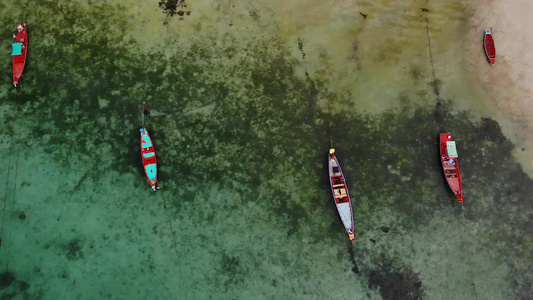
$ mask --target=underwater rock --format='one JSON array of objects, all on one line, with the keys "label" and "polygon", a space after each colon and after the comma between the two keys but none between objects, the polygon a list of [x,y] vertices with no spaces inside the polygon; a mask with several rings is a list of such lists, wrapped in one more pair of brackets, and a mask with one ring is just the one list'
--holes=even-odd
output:
[{"label": "underwater rock", "polygon": [[354,265],[353,269],[352,267],[352,272],[356,274],[359,274],[359,270],[357,265]]},{"label": "underwater rock", "polygon": [[30,285],[30,284],[24,281],[20,281],[19,283],[19,287],[20,291],[25,291],[29,289]]},{"label": "underwater rock", "polygon": [[15,281],[15,277],[11,272],[7,271],[0,274],[0,290],[4,289],[8,287]]},{"label": "underwater rock", "polygon": [[410,300],[408,299],[417,300],[422,299],[423,294],[422,283],[416,274],[410,270],[405,270],[405,268],[401,268],[402,271],[394,270],[390,263],[386,263],[381,269],[372,271],[369,277],[369,287],[373,289],[378,288],[383,299],[401,299]]},{"label": "underwater rock", "polygon": [[191,10],[182,10],[188,6],[185,4],[185,0],[165,0],[158,3],[159,7],[163,9],[166,14],[171,17],[175,15],[177,15],[181,17],[185,15],[187,15],[187,16],[191,14]]}]

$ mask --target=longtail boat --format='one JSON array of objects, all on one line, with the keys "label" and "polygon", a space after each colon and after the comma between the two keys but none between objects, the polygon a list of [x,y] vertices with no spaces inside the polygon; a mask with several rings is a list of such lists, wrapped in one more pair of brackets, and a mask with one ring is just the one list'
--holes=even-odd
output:
[{"label": "longtail boat", "polygon": [[342,170],[338,161],[335,155],[335,149],[331,148],[329,151],[328,167],[329,173],[330,184],[334,200],[340,217],[351,241],[355,240],[354,230],[354,226],[352,206],[348,190]]},{"label": "longtail boat", "polygon": [[152,190],[155,191],[158,189],[157,174],[157,162],[156,155],[153,143],[148,131],[144,126],[145,102],[143,102],[142,125],[140,132],[140,141],[142,160],[145,173],[148,181],[151,186]]},{"label": "longtail boat", "polygon": [[13,43],[13,49],[12,53],[13,59],[13,83],[16,88],[24,69],[26,61],[28,49],[28,35],[26,29],[26,24],[22,23],[17,26],[17,33],[15,37],[15,43]]},{"label": "longtail boat", "polygon": [[490,62],[493,64],[495,63],[496,52],[493,37],[490,29],[486,29],[485,32],[483,42],[484,40],[484,45],[485,53]]},{"label": "longtail boat", "polygon": [[463,190],[461,177],[460,170],[458,162],[458,156],[456,147],[456,143],[451,139],[451,135],[448,133],[440,133],[440,149],[441,161],[445,177],[451,190],[452,190],[459,202],[463,202]]}]

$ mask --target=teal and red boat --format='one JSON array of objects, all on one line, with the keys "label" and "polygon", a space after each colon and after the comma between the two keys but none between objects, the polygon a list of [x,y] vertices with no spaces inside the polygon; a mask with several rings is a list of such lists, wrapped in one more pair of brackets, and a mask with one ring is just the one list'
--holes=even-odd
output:
[{"label": "teal and red boat", "polygon": [[153,143],[148,131],[144,126],[145,106],[145,102],[143,102],[142,125],[140,132],[140,141],[141,151],[143,166],[147,179],[153,191],[155,191],[158,189],[157,174],[157,162],[156,155]]},{"label": "teal and red boat", "polygon": [[329,151],[328,166],[330,184],[333,196],[338,213],[351,241],[355,240],[354,229],[354,224],[352,206],[348,190],[342,170],[335,154],[335,149],[331,148]]},{"label": "teal and red boat", "polygon": [[496,53],[494,41],[490,28],[485,30],[484,39],[484,45],[485,53],[488,59],[491,63],[491,64],[495,64]]},{"label": "teal and red boat", "polygon": [[458,161],[458,157],[455,140],[454,142],[449,133],[440,133],[440,149],[441,161],[445,177],[451,190],[457,198],[459,202],[463,202],[463,191],[461,175],[459,166]]},{"label": "teal and red boat", "polygon": [[14,33],[15,42],[13,45],[13,49],[12,53],[13,59],[13,83],[15,87],[19,84],[20,78],[22,75],[25,66],[28,50],[28,35],[26,29],[26,24],[22,23],[17,26],[17,32],[16,36]]}]

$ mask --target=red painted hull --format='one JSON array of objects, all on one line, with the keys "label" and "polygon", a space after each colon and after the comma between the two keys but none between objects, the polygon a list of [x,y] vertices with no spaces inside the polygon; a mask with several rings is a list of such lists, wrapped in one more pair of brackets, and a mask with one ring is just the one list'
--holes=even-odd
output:
[{"label": "red painted hull", "polygon": [[490,30],[486,29],[484,37],[484,45],[485,53],[491,64],[495,64],[496,53],[495,46],[492,34]]},{"label": "red painted hull", "polygon": [[155,153],[155,150],[153,145],[152,140],[147,130],[143,127],[141,130],[140,140],[141,152],[142,159],[144,171],[148,181],[154,191],[157,189],[157,161]]},{"label": "red painted hull", "polygon": [[24,22],[22,31],[17,33],[16,39],[15,43],[22,43],[23,45],[20,55],[13,55],[13,82],[15,86],[19,83],[19,81],[24,69],[26,61],[28,49],[28,35],[26,29],[26,25]]},{"label": "red painted hull", "polygon": [[[444,174],[450,188],[455,195],[459,202],[463,202],[463,191],[461,175],[457,157],[450,157],[447,148],[447,142],[452,141],[450,133],[440,133],[440,153],[441,163],[443,168]],[[451,158],[452,162],[448,162]]]},{"label": "red painted hull", "polygon": [[351,241],[354,241],[355,237],[354,232],[354,227],[353,212],[348,190],[342,170],[338,161],[334,153],[334,149],[330,149],[328,161],[328,167],[330,183],[333,196],[339,215],[348,234]]}]

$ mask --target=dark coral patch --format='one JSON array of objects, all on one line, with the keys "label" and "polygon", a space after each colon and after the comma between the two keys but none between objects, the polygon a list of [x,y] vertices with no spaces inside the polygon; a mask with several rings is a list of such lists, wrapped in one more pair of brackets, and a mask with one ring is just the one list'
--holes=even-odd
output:
[{"label": "dark coral patch", "polygon": [[0,290],[4,289],[8,287],[14,282],[16,278],[15,277],[11,272],[7,271],[6,271],[0,274]]},{"label": "dark coral patch", "polygon": [[185,0],[163,0],[158,3],[159,7],[163,9],[163,10],[167,15],[171,17],[175,15],[177,15],[181,17],[185,15],[190,15],[191,11],[187,10],[187,6],[185,2]]},{"label": "dark coral patch", "polygon": [[405,268],[399,269],[393,267],[391,263],[385,263],[380,269],[372,271],[369,276],[369,287],[373,289],[378,289],[383,299],[388,300],[400,299],[405,300],[417,300],[422,299],[423,294],[422,283],[416,274],[410,270]]},{"label": "dark coral patch", "polygon": [[77,238],[73,238],[66,246],[65,249],[67,250],[66,255],[66,257],[70,260],[76,260],[84,258],[84,254],[82,250],[83,243],[84,242]]}]

